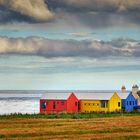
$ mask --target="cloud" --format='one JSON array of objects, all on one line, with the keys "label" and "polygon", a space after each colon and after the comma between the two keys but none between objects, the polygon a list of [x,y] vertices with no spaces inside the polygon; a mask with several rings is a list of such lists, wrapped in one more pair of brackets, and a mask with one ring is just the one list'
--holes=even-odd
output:
[{"label": "cloud", "polygon": [[[99,0],[78,0],[80,1],[72,0],[66,0],[68,1],[63,0],[59,0],[55,3],[58,3],[58,5],[63,7],[64,8],[66,7],[69,11],[70,9],[69,7],[71,7],[71,9],[78,9],[81,11],[92,11],[90,10],[99,11],[108,11],[116,9],[118,4],[118,1],[114,0],[103,0],[105,1]],[[55,1],[57,0],[52,0]]]},{"label": "cloud", "polygon": [[51,0],[50,2],[53,7],[53,4],[56,9],[57,7],[57,6],[62,8],[70,10],[77,9],[81,11],[100,11],[104,12],[115,11],[113,12],[117,11],[138,10],[139,12],[140,8],[140,1],[138,0],[126,0],[128,1],[124,0],[85,0],[87,1],[83,0],[77,0],[79,1],[75,0]]},{"label": "cloud", "polygon": [[72,25],[74,26],[78,21],[79,25],[90,27],[93,28],[100,27],[98,28],[104,27],[102,28],[113,26],[139,26],[140,24],[140,13],[139,15],[140,9],[140,1],[138,0],[112,0],[50,0],[52,1],[48,1],[48,4],[51,9],[56,13],[56,22],[59,18],[60,19],[63,21],[67,22],[68,25]]},{"label": "cloud", "polygon": [[122,39],[114,40],[109,42],[84,40],[80,41],[72,40],[52,40],[45,38],[34,37],[22,38],[13,38],[1,37],[0,40],[1,44],[0,45],[0,54],[8,54],[27,55],[31,55],[40,56],[48,58],[63,57],[78,57],[99,58],[115,56],[120,57],[140,57],[140,46],[139,42],[135,41]]},{"label": "cloud", "polygon": [[46,26],[60,27],[65,25],[68,27],[73,27],[78,25],[82,27],[85,26],[93,28],[100,27],[104,27],[117,26],[124,25],[122,26],[130,25],[139,26],[140,24],[140,1],[138,0],[105,0],[0,0],[0,23],[2,24],[12,22],[18,22],[37,23],[46,22],[47,24]]},{"label": "cloud", "polygon": [[73,36],[78,37],[85,37],[91,34],[87,32],[72,32],[67,34]]},{"label": "cloud", "polygon": [[1,14],[0,19],[1,23],[2,21],[4,22],[12,20],[19,21],[34,21],[41,22],[51,20],[53,18],[54,14],[49,10],[47,5],[44,0],[37,0],[39,1],[33,0],[0,0],[0,12]]}]

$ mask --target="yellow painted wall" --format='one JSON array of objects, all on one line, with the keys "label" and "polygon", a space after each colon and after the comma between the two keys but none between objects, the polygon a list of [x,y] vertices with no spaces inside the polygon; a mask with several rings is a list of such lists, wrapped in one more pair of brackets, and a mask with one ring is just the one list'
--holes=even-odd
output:
[{"label": "yellow painted wall", "polygon": [[[120,97],[116,94],[118,93],[114,93],[114,94],[109,101],[109,112],[111,112],[120,111],[121,109],[121,103],[122,105]],[[120,106],[118,106],[118,104],[120,101]]]},{"label": "yellow painted wall", "polygon": [[[119,96],[118,97],[117,93],[114,93],[114,94],[108,102],[107,100],[107,105],[104,109],[104,107],[101,107],[101,101],[99,100],[80,100],[80,112],[109,112],[120,111],[121,109],[121,100]],[[118,102],[120,102],[120,106],[118,106]]]},{"label": "yellow painted wall", "polygon": [[80,112],[99,112],[104,111],[104,112],[108,111],[108,107],[104,108],[101,108],[101,101],[99,100],[81,100],[80,103]]},{"label": "yellow painted wall", "polygon": [[97,112],[100,108],[100,101],[96,100],[81,100],[80,103],[80,111],[83,112]]}]

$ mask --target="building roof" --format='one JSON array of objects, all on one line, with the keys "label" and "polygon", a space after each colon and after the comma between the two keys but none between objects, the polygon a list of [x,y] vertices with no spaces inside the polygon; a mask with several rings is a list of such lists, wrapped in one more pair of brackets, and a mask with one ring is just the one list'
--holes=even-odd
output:
[{"label": "building roof", "polygon": [[127,92],[125,93],[117,93],[120,98],[122,99],[126,99],[129,95],[131,93]]},{"label": "building roof", "polygon": [[139,88],[138,85],[133,85],[132,88]]},{"label": "building roof", "polygon": [[41,98],[42,99],[55,100],[67,100],[72,93],[44,93]]},{"label": "building roof", "polygon": [[126,89],[125,85],[124,87],[123,85],[121,89]]},{"label": "building roof", "polygon": [[113,93],[96,93],[92,92],[94,93],[75,93],[75,96],[80,100],[110,100],[110,98],[115,94]]}]

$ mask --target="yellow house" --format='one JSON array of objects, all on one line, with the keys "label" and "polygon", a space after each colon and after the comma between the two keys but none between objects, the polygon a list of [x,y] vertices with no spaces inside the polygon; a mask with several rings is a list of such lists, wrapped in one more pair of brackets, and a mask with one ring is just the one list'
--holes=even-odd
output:
[{"label": "yellow house", "polygon": [[116,92],[114,93],[75,93],[75,94],[79,100],[79,111],[82,112],[111,112],[120,111],[121,109],[121,100],[119,96],[118,96]]}]

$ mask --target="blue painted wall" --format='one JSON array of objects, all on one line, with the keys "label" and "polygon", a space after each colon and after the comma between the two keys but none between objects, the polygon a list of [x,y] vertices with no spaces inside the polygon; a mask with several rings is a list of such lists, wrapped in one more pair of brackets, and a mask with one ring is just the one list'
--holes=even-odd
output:
[{"label": "blue painted wall", "polygon": [[133,110],[136,105],[137,107],[137,101],[132,94],[133,93],[130,93],[127,98],[122,100],[122,108],[123,108],[127,111],[132,111]]}]

